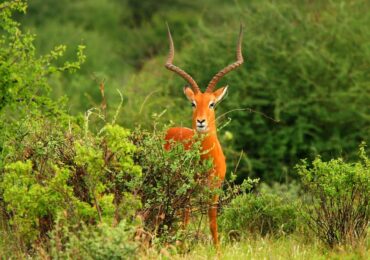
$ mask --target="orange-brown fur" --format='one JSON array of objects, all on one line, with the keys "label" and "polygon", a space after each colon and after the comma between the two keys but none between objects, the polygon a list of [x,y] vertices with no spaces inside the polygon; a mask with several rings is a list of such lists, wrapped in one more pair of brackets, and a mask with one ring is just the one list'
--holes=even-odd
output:
[{"label": "orange-brown fur", "polygon": [[[181,127],[175,127],[168,130],[165,138],[167,141],[172,140],[184,143],[186,149],[189,149],[191,144],[191,140],[197,130],[197,120],[201,119],[201,120],[205,119],[207,123],[207,130],[200,133],[205,135],[202,141],[201,148],[206,152],[202,155],[202,159],[211,159],[213,162],[213,168],[209,174],[209,181],[213,188],[219,188],[224,180],[226,171],[226,166],[225,157],[217,137],[217,133],[214,108],[209,107],[210,102],[216,102],[219,100],[220,96],[225,94],[226,90],[224,87],[212,93],[203,93],[199,92],[195,94],[190,88],[186,88],[184,92],[190,101],[196,101],[196,106],[193,111],[193,129]],[[217,208],[218,196],[215,196],[210,207],[208,212],[211,232],[213,240],[215,245],[218,245]],[[189,210],[186,208],[184,215],[184,224],[186,225],[189,221]],[[170,149],[170,142],[166,142],[165,149]]]}]

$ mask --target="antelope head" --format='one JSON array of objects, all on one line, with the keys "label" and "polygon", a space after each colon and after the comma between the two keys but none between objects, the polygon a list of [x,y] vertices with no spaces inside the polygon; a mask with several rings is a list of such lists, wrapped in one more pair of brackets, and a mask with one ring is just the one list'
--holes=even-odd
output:
[{"label": "antelope head", "polygon": [[221,70],[212,78],[204,92],[201,91],[198,85],[192,77],[186,72],[173,64],[174,54],[174,45],[169,27],[167,26],[168,30],[169,46],[169,54],[165,66],[168,69],[176,73],[186,80],[191,85],[184,87],[184,93],[190,102],[193,109],[192,125],[193,129],[201,133],[214,132],[216,131],[215,118],[215,113],[214,111],[216,104],[224,98],[228,88],[227,86],[222,87],[214,91],[216,85],[221,78],[229,72],[240,66],[244,62],[241,49],[243,28],[240,25],[240,31],[236,51],[236,61]]}]

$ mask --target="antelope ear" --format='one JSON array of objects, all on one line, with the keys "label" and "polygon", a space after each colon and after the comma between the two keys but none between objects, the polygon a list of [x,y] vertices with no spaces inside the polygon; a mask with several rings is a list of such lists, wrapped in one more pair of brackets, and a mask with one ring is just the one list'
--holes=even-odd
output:
[{"label": "antelope ear", "polygon": [[186,86],[183,89],[185,95],[188,99],[189,101],[193,101],[194,99],[195,94],[194,93],[192,89],[190,87]]},{"label": "antelope ear", "polygon": [[215,96],[215,102],[217,103],[222,100],[225,96],[227,92],[228,86],[224,86],[226,87],[222,87],[218,89],[214,92],[213,91],[213,95]]}]

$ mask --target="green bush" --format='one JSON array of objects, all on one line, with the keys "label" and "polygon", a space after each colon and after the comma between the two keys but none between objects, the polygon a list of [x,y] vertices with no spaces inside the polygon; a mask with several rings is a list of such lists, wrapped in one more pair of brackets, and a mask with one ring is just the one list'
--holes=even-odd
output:
[{"label": "green bush", "polygon": [[271,184],[263,183],[259,184],[258,191],[261,193],[272,194],[287,200],[290,201],[297,201],[302,199],[303,194],[302,185],[297,181],[290,181],[292,182],[282,183],[275,182]]},{"label": "green bush", "polygon": [[277,236],[291,233],[295,231],[299,215],[298,206],[298,202],[289,201],[279,196],[266,193],[255,194],[251,193],[247,193],[238,196],[231,201],[228,205],[224,207],[223,211],[220,216],[219,221],[220,229],[227,234],[228,234],[229,238],[235,238],[235,236],[252,235],[259,235],[263,236],[268,235],[277,235]]},{"label": "green bush", "polygon": [[370,162],[365,153],[364,144],[360,149],[360,160],[355,163],[347,163],[340,159],[335,159],[325,162],[320,158],[316,158],[311,165],[304,161],[296,167],[302,179],[302,182],[312,198],[312,201],[308,207],[308,222],[310,227],[322,241],[332,247],[338,245],[346,245],[355,246],[363,243],[368,231],[370,216],[369,197],[370,199]]},{"label": "green bush", "polygon": [[7,213],[6,220],[18,236],[19,242],[29,248],[36,242],[47,240],[50,233],[55,230],[55,220],[62,217],[68,226],[74,225],[77,233],[83,223],[89,229],[98,224],[104,223],[115,226],[124,220],[128,224],[134,221],[137,215],[141,216],[145,229],[161,241],[174,242],[185,234],[178,232],[182,223],[182,213],[185,208],[201,209],[200,214],[205,214],[212,195],[219,191],[209,189],[208,172],[211,166],[210,162],[201,160],[200,142],[195,140],[191,150],[185,150],[182,144],[173,143],[171,150],[167,151],[163,148],[165,143],[162,131],[149,132],[138,129],[133,133],[117,125],[106,124],[95,134],[90,131],[88,124],[90,117],[86,117],[83,129],[73,121],[65,122],[32,115],[18,125],[18,132],[4,144],[4,152],[8,155],[3,159],[4,166],[0,175],[0,196],[2,200],[1,208]]},{"label": "green bush", "polygon": [[[20,24],[14,21],[12,17],[16,11],[26,12],[26,4],[22,1],[6,1],[0,5],[0,29],[2,33],[0,40],[0,112],[4,113],[3,109],[11,109],[16,110],[23,115],[22,109],[29,108],[35,108],[52,111],[51,100],[48,96],[50,94],[51,88],[47,79],[52,74],[57,74],[63,71],[76,71],[85,59],[83,52],[84,46],[79,46],[77,55],[79,59],[74,62],[66,61],[60,65],[55,65],[56,61],[62,57],[67,47],[63,45],[55,47],[48,53],[42,56],[37,54],[34,46],[35,36],[29,33],[23,33],[20,28]],[[12,113],[13,116],[17,116],[17,113]]]},{"label": "green bush", "polygon": [[[134,133],[134,141],[139,148],[136,155],[137,163],[142,167],[143,175],[141,187],[139,192],[142,200],[143,207],[140,213],[147,229],[155,235],[161,240],[168,242],[175,241],[177,233],[183,222],[182,214],[185,208],[207,209],[212,195],[219,191],[216,189],[210,191],[209,186],[208,174],[211,164],[209,160],[201,160],[200,138],[192,140],[193,144],[190,150],[185,150],[183,144],[170,141],[171,145],[171,149],[167,151],[163,148],[166,142],[164,139],[164,132],[155,130],[152,133],[138,129]],[[206,213],[206,210],[201,210],[201,213]]]},{"label": "green bush", "polygon": [[0,161],[0,167],[4,167],[2,157],[7,154],[3,151],[3,144],[16,133],[25,116],[35,115],[56,116],[62,119],[66,120],[66,114],[64,109],[65,101],[62,97],[58,97],[58,101],[51,99],[50,94],[51,90],[50,77],[60,75],[65,71],[76,71],[84,61],[83,46],[79,46],[77,54],[78,61],[65,61],[57,64],[65,52],[66,46],[62,45],[52,48],[52,50],[43,55],[38,54],[34,45],[35,36],[27,32],[23,32],[20,28],[20,24],[15,21],[13,17],[18,12],[25,12],[26,8],[24,1],[5,1],[0,4],[0,30],[1,34],[0,43],[0,149],[1,156]]},{"label": "green bush", "polygon": [[92,133],[87,129],[83,130],[72,122],[65,124],[61,121],[32,116],[21,123],[16,135],[5,143],[4,150],[7,154],[4,160],[4,167],[0,175],[0,196],[4,202],[2,206],[7,213],[11,226],[21,235],[21,239],[27,246],[36,240],[44,239],[53,228],[56,217],[65,212],[69,224],[90,223],[100,223],[117,224],[123,219],[132,220],[136,210],[140,207],[140,200],[130,193],[140,184],[141,168],[133,162],[133,156],[136,148],[129,139],[130,131],[115,125],[106,124],[97,135]]},{"label": "green bush", "polygon": [[139,244],[133,240],[135,233],[135,226],[122,221],[117,226],[113,227],[106,224],[102,224],[94,227],[88,227],[84,226],[78,233],[68,226],[63,226],[59,221],[57,224],[55,229],[51,234],[51,238],[47,246],[38,248],[38,254],[44,258],[46,257],[50,257],[54,259],[134,259],[138,258],[137,254],[139,248]]}]

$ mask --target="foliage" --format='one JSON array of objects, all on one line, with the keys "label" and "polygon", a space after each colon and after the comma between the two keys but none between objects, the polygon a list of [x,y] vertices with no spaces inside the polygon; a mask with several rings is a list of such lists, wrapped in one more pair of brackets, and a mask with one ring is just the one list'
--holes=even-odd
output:
[{"label": "foliage", "polygon": [[184,144],[170,141],[172,147],[168,150],[163,149],[165,144],[164,133],[156,130],[152,133],[138,129],[134,133],[134,142],[139,148],[136,157],[137,163],[142,167],[143,175],[142,185],[140,190],[140,194],[143,204],[143,208],[140,214],[148,230],[159,237],[162,240],[169,242],[177,239],[176,234],[183,223],[183,213],[185,208],[202,210],[203,215],[205,213],[203,209],[207,209],[212,195],[218,192],[217,188],[212,190],[208,188],[210,185],[208,175],[211,166],[211,162],[207,160],[201,160],[200,139],[189,140],[194,143],[189,150],[185,150]]},{"label": "foliage", "polygon": [[297,181],[290,181],[292,182],[285,183],[281,183],[275,182],[270,185],[266,183],[261,183],[258,188],[258,191],[261,193],[273,194],[284,199],[285,200],[291,201],[295,201],[302,200],[304,195],[302,194],[304,193],[301,186],[301,183]]},{"label": "foliage", "polygon": [[21,236],[26,245],[38,239],[43,239],[53,227],[56,217],[61,214],[65,214],[69,224],[78,224],[82,221],[86,223],[101,223],[118,224],[123,218],[131,221],[136,209],[141,206],[135,196],[129,194],[140,182],[141,168],[133,162],[133,155],[136,149],[128,138],[131,132],[116,125],[107,124],[97,136],[88,131],[83,131],[75,124],[64,125],[59,121],[46,119],[42,117],[37,118],[33,117],[27,119],[19,125],[19,133],[5,144],[5,150],[7,155],[4,161],[5,166],[0,176],[0,193],[11,225]]},{"label": "foliage", "polygon": [[73,229],[58,221],[55,229],[51,235],[51,239],[48,246],[38,249],[40,255],[46,257],[68,259],[72,258],[85,259],[135,259],[137,256],[137,252],[140,245],[132,239],[135,234],[135,226],[124,221],[120,222],[117,226],[113,227],[104,223],[95,227],[90,227],[84,226],[80,231],[76,232]]},{"label": "foliage", "polygon": [[235,198],[224,208],[219,220],[220,229],[228,235],[230,239],[234,239],[247,235],[259,235],[263,236],[268,235],[276,235],[289,234],[295,231],[297,224],[299,213],[297,209],[298,205],[297,201],[291,201],[287,204],[287,200],[277,195],[265,193],[256,194],[252,193],[244,193]]},{"label": "foliage", "polygon": [[[77,53],[77,61],[66,61],[59,65],[54,64],[64,55],[66,47],[62,45],[56,47],[48,53],[42,56],[38,55],[34,45],[35,35],[28,33],[24,33],[20,28],[20,24],[13,19],[15,11],[25,12],[26,5],[23,1],[15,0],[13,1],[6,1],[0,4],[0,30],[1,34],[0,43],[0,129],[1,133],[0,138],[0,151],[3,155],[3,143],[17,131],[16,122],[28,114],[42,114],[45,116],[58,116],[62,119],[66,114],[62,107],[66,100],[60,99],[57,103],[50,98],[51,87],[48,80],[51,75],[58,75],[66,71],[75,72],[85,60],[83,52],[84,46],[79,46]],[[2,160],[0,157],[0,166],[2,166]]]},{"label": "foliage", "polygon": [[309,225],[319,238],[330,246],[343,245],[360,245],[366,236],[369,225],[370,217],[369,199],[370,191],[370,162],[365,153],[364,145],[360,147],[359,161],[355,163],[347,163],[340,159],[335,159],[325,162],[320,158],[316,158],[309,166],[305,160],[299,166],[298,164],[297,169],[307,190],[312,197],[312,207],[309,207]]},{"label": "foliage", "polygon": [[28,33],[24,33],[19,29],[20,25],[12,19],[12,13],[16,10],[25,12],[26,5],[21,1],[8,1],[1,4],[0,17],[0,29],[3,33],[0,42],[0,71],[1,79],[0,84],[1,88],[0,105],[0,112],[8,106],[12,106],[12,110],[18,107],[18,109],[28,107],[30,103],[34,103],[40,107],[43,103],[49,101],[44,99],[50,91],[50,87],[47,81],[47,76],[53,73],[69,70],[70,71],[76,71],[85,59],[83,52],[84,47],[79,45],[78,54],[78,61],[74,62],[66,62],[60,66],[56,66],[51,63],[62,56],[65,51],[66,47],[62,45],[56,47],[49,53],[43,56],[39,57],[36,53],[34,45],[34,35]]}]

